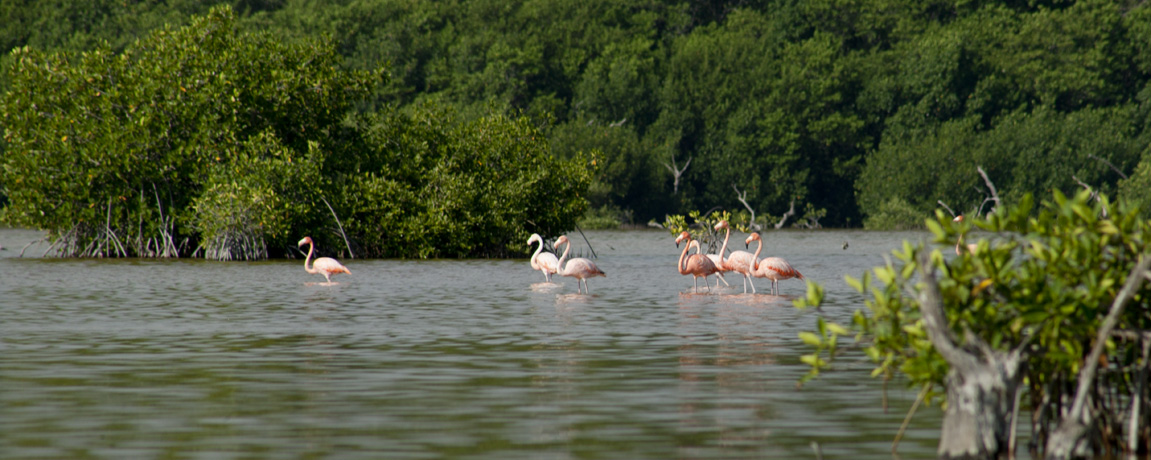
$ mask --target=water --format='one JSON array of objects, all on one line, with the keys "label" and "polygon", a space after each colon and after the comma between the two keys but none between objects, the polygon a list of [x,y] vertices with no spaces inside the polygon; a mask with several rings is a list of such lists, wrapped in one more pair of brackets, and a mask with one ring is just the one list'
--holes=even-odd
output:
[{"label": "water", "polygon": [[[760,295],[744,295],[737,275],[720,294],[689,294],[692,280],[673,269],[679,253],[670,234],[660,231],[588,232],[606,278],[590,279],[591,295],[577,295],[575,279],[556,277],[561,287],[540,286],[544,277],[524,260],[423,261],[343,260],[354,275],[333,278],[339,285],[322,286],[323,277],[304,273],[301,260],[248,263],[199,261],[39,259],[45,245],[30,247],[25,258],[16,258],[22,247],[42,234],[25,230],[0,230],[0,347],[0,459],[163,458],[190,459],[435,459],[672,459],[816,458],[811,443],[818,443],[824,458],[890,458],[891,442],[916,394],[899,383],[889,385],[890,411],[882,410],[881,382],[867,377],[871,366],[857,350],[839,357],[833,370],[798,391],[795,383],[808,369],[798,358],[808,351],[795,334],[814,328],[817,311],[797,311],[790,301],[805,292],[802,281],[782,281],[782,297],[761,294],[771,283],[759,279]],[[766,233],[764,255],[782,256],[827,291],[823,315],[846,324],[863,299],[842,281],[877,264],[905,238],[920,240],[924,234],[850,231],[786,231]],[[902,458],[933,458],[939,434],[940,409],[931,406],[919,410],[899,447]]]}]

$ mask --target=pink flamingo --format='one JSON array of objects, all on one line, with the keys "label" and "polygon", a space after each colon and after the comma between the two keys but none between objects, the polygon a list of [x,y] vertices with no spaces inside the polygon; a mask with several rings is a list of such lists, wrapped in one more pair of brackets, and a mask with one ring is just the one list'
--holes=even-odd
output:
[{"label": "pink flamingo", "polygon": [[760,242],[754,255],[755,260],[753,276],[770,279],[772,282],[772,295],[777,295],[777,281],[794,278],[804,280],[805,278],[801,273],[796,270],[784,259],[777,257],[768,257],[761,260],[758,258],[763,248],[763,244],[759,233],[753,233],[745,240],[745,244],[749,246],[751,241],[755,241]]},{"label": "pink flamingo", "polygon": [[[721,259],[719,255],[715,254],[704,254],[713,264],[717,268],[715,274],[717,277],[717,290],[721,281],[722,281],[724,285],[730,286],[722,274],[727,271],[721,267]],[[698,240],[692,240],[689,245],[697,250],[697,254],[703,253],[702,252],[701,246]]]},{"label": "pink flamingo", "polygon": [[328,284],[331,284],[330,276],[340,273],[351,274],[349,270],[334,259],[326,257],[316,258],[310,269],[308,264],[313,254],[314,246],[313,240],[308,236],[299,241],[298,246],[309,245],[309,250],[305,262],[305,269],[307,273],[314,274],[322,274],[326,279]]},{"label": "pink flamingo", "polygon": [[529,246],[538,241],[539,246],[531,257],[530,262],[532,269],[539,270],[545,275],[545,281],[551,283],[551,274],[558,272],[558,260],[554,254],[549,252],[541,253],[544,245],[543,239],[539,234],[533,233],[529,238],[527,242]]},{"label": "pink flamingo", "polygon": [[[577,292],[589,293],[586,279],[591,277],[602,276],[606,277],[606,274],[595,265],[591,260],[584,258],[575,258],[567,260],[571,244],[566,236],[560,236],[553,245],[557,247],[562,244],[567,244],[563,253],[556,264],[558,268],[557,273],[562,276],[574,277],[577,278]],[[581,281],[583,286],[583,291],[579,291]]]},{"label": "pink flamingo", "polygon": [[729,241],[730,233],[729,223],[725,220],[720,220],[714,227],[715,230],[726,230],[725,238],[719,253],[721,257],[721,261],[720,265],[727,270],[731,271],[735,271],[743,275],[744,279],[744,293],[747,293],[747,285],[751,283],[752,293],[756,292],[755,286],[751,278],[751,274],[755,260],[754,254],[744,251],[734,251],[725,260],[722,257],[726,250]]},{"label": "pink flamingo", "polygon": [[[978,245],[973,243],[964,245],[963,240],[965,236],[961,233],[957,242],[956,246],[955,251],[957,255],[962,255],[962,251],[961,248],[966,248],[970,254],[975,254]],[[963,223],[964,219],[964,215],[959,215],[953,219],[953,222]]]},{"label": "pink flamingo", "polygon": [[691,239],[690,234],[684,230],[676,239],[677,248],[682,241],[686,240],[689,242],[685,246],[677,264],[677,269],[681,275],[686,275],[691,274],[693,277],[693,289],[698,291],[698,277],[704,277],[705,279],[705,285],[710,291],[711,289],[705,277],[718,272],[717,269],[710,259],[697,253],[688,257],[687,253],[693,245],[698,247],[698,242]]}]

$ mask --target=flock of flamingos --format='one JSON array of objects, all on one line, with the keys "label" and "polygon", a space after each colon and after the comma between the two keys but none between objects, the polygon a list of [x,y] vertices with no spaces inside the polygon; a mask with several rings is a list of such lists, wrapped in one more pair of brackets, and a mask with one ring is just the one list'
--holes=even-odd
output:
[{"label": "flock of flamingos", "polygon": [[[786,260],[776,257],[758,259],[763,247],[759,233],[753,233],[744,241],[747,247],[753,241],[759,242],[756,252],[734,251],[724,259],[730,236],[730,229],[727,221],[721,221],[714,226],[715,230],[725,230],[724,242],[718,254],[701,254],[699,242],[692,240],[688,232],[684,231],[675,239],[677,246],[687,240],[676,267],[681,275],[693,275],[693,288],[698,291],[698,279],[703,276],[706,288],[711,289],[706,278],[714,274],[717,278],[716,285],[718,290],[720,281],[727,283],[722,274],[731,271],[741,274],[744,280],[744,294],[750,283],[752,292],[756,292],[752,277],[766,278],[772,281],[772,295],[777,294],[777,281],[794,278],[805,279],[803,275],[792,267]],[[577,278],[577,292],[588,293],[587,278],[607,275],[592,261],[585,258],[567,258],[572,245],[566,236],[560,236],[553,245],[556,249],[563,244],[567,245],[559,259],[551,252],[543,252],[544,240],[537,234],[532,234],[526,244],[540,243],[530,259],[531,268],[542,272],[547,282],[551,283],[551,274]],[[299,241],[298,246],[310,245],[305,262],[305,270],[312,274],[322,274],[330,285],[332,276],[339,273],[352,274],[349,270],[333,258],[321,257],[311,261],[315,244],[309,236]],[[688,250],[694,247],[698,252],[689,255]]]}]

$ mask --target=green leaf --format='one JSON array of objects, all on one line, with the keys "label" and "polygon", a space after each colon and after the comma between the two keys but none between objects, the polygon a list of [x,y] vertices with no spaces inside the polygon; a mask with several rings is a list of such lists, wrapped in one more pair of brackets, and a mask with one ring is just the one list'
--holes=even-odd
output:
[{"label": "green leaf", "polygon": [[798,337],[805,343],[813,347],[822,347],[823,343],[821,337],[811,332],[803,331],[798,333]]}]

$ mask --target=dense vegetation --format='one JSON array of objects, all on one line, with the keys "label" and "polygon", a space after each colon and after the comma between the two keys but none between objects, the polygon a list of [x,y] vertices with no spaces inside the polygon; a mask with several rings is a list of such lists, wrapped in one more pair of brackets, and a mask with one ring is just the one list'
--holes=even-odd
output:
[{"label": "dense vegetation", "polygon": [[[1031,421],[1033,449],[1043,449],[1045,458],[1076,458],[1145,453],[1151,444],[1151,386],[1148,381],[1151,318],[1146,315],[1151,304],[1151,254],[1147,247],[1151,224],[1127,205],[1114,203],[1085,191],[1069,198],[1058,192],[1036,209],[1029,194],[1016,205],[1004,205],[987,219],[955,224],[941,213],[928,222],[937,243],[947,244],[947,252],[966,235],[978,244],[973,251],[958,244],[960,254],[947,258],[940,250],[908,243],[886,264],[849,281],[867,300],[848,326],[819,321],[819,330],[800,335],[816,352],[803,358],[816,374],[829,367],[838,347],[851,335],[876,365],[872,375],[888,378],[901,373],[928,403],[945,394],[946,408],[939,454],[941,458],[1001,458],[1011,453],[1014,421],[1019,415]],[[821,288],[809,283],[809,296],[800,304],[819,305]]]},{"label": "dense vegetation", "polygon": [[[641,223],[694,209],[745,209],[739,198],[761,216],[780,216],[792,205],[824,226],[916,227],[942,203],[962,212],[977,211],[989,193],[976,169],[982,167],[1005,200],[1087,187],[1134,200],[1149,198],[1151,177],[1151,4],[1134,0],[956,2],[935,0],[699,1],[649,0],[530,1],[234,0],[235,26],[282,47],[304,46],[330,36],[332,63],[347,77],[384,68],[389,77],[349,97],[348,106],[359,117],[349,130],[363,133],[364,120],[433,119],[447,113],[454,135],[468,132],[454,127],[489,119],[512,121],[537,130],[547,140],[537,145],[593,176],[584,197],[596,215]],[[0,49],[30,48],[3,58],[2,90],[13,91],[20,61],[30,54],[54,51],[120,54],[163,24],[184,25],[211,7],[205,2],[56,2],[52,5],[24,0],[0,5]],[[336,151],[334,133],[294,140],[277,131],[275,140],[301,155],[308,139],[322,144],[322,156]],[[14,202],[18,194],[10,173],[2,185]],[[362,215],[360,209],[338,208],[336,212]]]},{"label": "dense vegetation", "polygon": [[322,41],[283,42],[266,33],[241,33],[230,9],[220,7],[180,28],[164,27],[115,54],[106,44],[76,55],[21,48],[11,53],[12,79],[2,104],[5,133],[4,179],[10,202],[6,210],[8,221],[49,230],[55,249],[63,255],[173,256],[199,253],[215,259],[257,259],[284,252],[305,234],[348,256],[435,257],[494,256],[523,251],[529,233],[556,234],[572,227],[587,203],[580,195],[590,182],[586,167],[550,156],[544,136],[525,118],[493,113],[462,120],[432,104],[372,113],[356,111],[384,80],[381,71],[343,69],[332,45]]}]

